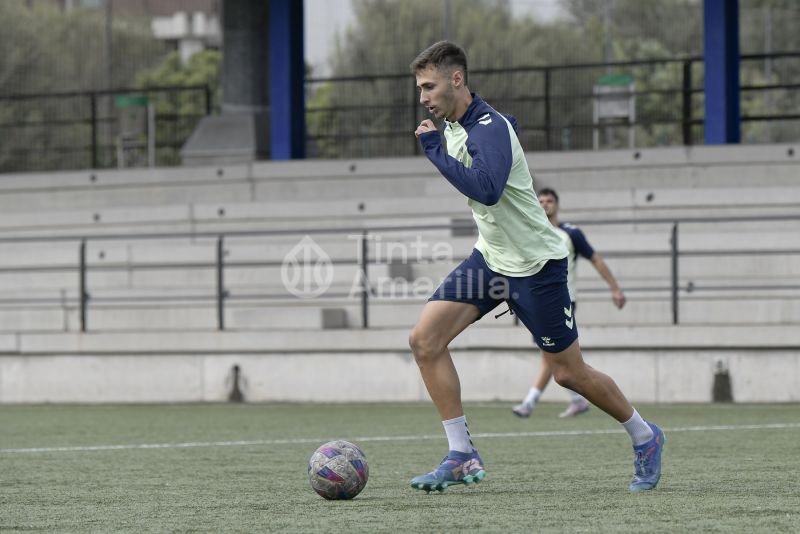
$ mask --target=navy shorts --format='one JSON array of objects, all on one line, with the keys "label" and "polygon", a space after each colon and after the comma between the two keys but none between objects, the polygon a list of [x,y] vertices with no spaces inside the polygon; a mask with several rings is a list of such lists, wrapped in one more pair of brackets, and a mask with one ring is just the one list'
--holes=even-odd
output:
[{"label": "navy shorts", "polygon": [[469,303],[475,305],[479,311],[479,318],[490,312],[502,302],[506,302],[532,334],[537,345],[545,352],[558,353],[569,347],[578,338],[578,331],[574,316],[574,309],[567,289],[567,259],[549,260],[539,272],[531,276],[513,277],[500,274],[490,270],[479,250],[473,250],[472,254],[450,273],[429,299]]}]

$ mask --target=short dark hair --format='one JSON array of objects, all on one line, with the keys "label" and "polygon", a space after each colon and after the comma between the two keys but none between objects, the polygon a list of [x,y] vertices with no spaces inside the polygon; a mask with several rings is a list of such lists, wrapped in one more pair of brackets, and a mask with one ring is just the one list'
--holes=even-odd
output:
[{"label": "short dark hair", "polygon": [[467,60],[465,51],[460,46],[448,41],[439,41],[430,46],[423,51],[414,59],[410,65],[411,73],[415,74],[420,71],[432,66],[440,70],[448,70],[454,67],[458,67],[463,71],[465,80],[467,77]]},{"label": "short dark hair", "polygon": [[555,199],[556,203],[559,203],[559,199],[558,195],[555,190],[554,190],[550,188],[543,188],[538,192],[539,196],[545,195],[550,196],[551,196]]}]

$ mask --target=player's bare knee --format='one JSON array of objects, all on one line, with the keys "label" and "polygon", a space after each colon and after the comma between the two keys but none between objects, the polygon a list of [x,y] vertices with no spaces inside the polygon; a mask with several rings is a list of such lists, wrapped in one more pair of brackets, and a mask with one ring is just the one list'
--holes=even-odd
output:
[{"label": "player's bare knee", "polygon": [[558,366],[553,369],[553,376],[555,381],[561,386],[570,389],[574,390],[577,381],[575,375],[569,367],[563,366]]},{"label": "player's bare knee", "polygon": [[411,333],[409,337],[409,345],[417,363],[421,366],[425,361],[430,361],[436,357],[442,352],[443,348],[436,335],[415,328]]}]

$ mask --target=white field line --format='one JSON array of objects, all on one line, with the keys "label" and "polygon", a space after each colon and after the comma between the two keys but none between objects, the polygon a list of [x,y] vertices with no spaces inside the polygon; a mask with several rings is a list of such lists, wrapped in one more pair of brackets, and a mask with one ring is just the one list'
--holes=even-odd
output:
[{"label": "white field line", "polygon": [[[244,440],[236,441],[194,442],[172,443],[107,445],[27,448],[10,448],[0,449],[0,454],[51,453],[62,452],[83,452],[152,449],[170,449],[216,447],[264,446],[273,445],[320,444],[331,440],[331,438],[294,438],[292,439]],[[474,437],[483,439],[502,438],[580,436],[614,434],[622,433],[623,429],[603,429],[601,430],[573,430],[495,433],[475,433]],[[800,423],[774,423],[770,424],[693,426],[664,428],[664,433],[681,432],[703,432],[714,431],[771,430],[800,429]],[[443,435],[431,435],[366,436],[347,439],[356,442],[412,441],[445,439]]]}]

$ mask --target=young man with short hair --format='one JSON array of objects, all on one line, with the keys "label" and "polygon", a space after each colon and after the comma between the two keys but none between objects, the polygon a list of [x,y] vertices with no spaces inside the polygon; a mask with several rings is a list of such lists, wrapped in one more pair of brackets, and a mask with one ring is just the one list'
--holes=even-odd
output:
[{"label": "young man with short hair", "polygon": [[478,482],[485,476],[484,463],[472,443],[462,407],[459,378],[447,346],[462,330],[505,301],[534,336],[558,383],[576,391],[621,423],[632,438],[635,454],[635,472],[630,491],[654,489],[660,477],[660,459],[665,435],[656,425],[644,421],[610,377],[586,365],[582,358],[567,285],[567,249],[539,205],[524,154],[511,122],[470,91],[467,85],[467,63],[465,51],[453,43],[441,41],[424,50],[411,64],[423,106],[438,119],[445,119],[446,151],[437,128],[430,119],[423,120],[415,132],[427,157],[447,180],[467,198],[480,234],[473,253],[448,276],[427,303],[408,340],[428,391],[442,419],[450,450],[437,469],[411,479],[411,487],[424,491],[442,490],[451,485]]}]

